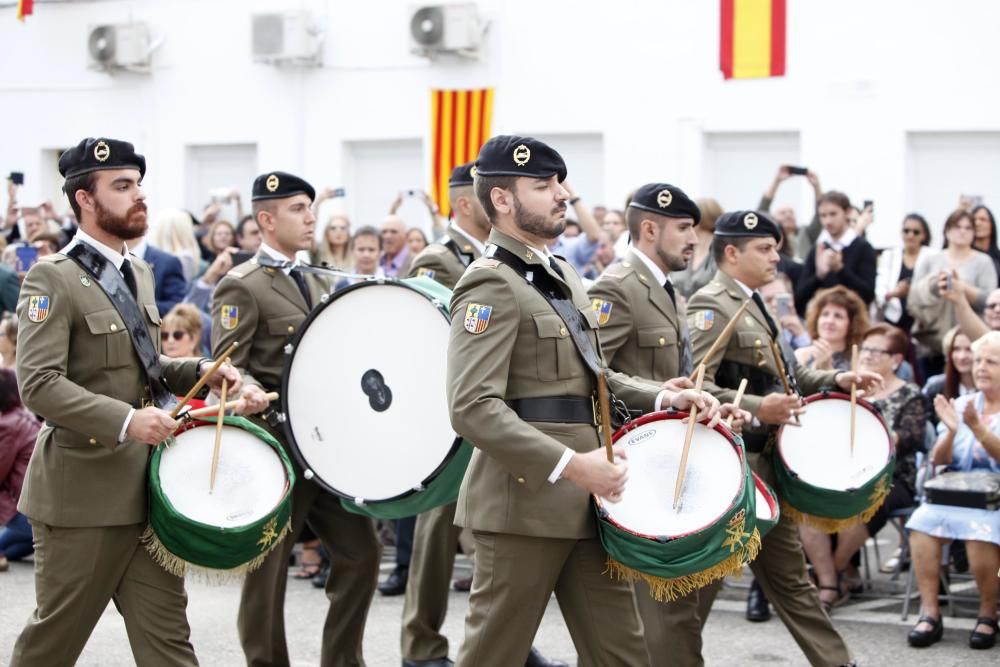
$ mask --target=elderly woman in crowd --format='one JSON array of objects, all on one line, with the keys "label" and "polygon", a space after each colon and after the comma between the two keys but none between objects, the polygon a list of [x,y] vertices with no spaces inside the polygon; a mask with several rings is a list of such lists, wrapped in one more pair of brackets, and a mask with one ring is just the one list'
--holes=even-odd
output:
[{"label": "elderly woman in crowd", "polygon": [[[928,378],[923,388],[923,393],[929,406],[933,406],[935,397],[942,394],[947,399],[954,399],[976,391],[972,375],[973,365],[973,357],[970,337],[961,331],[960,327],[953,327],[944,335],[942,348],[945,358],[945,368],[943,373]],[[929,415],[936,425],[936,415]]]},{"label": "elderly woman in crowd", "polygon": [[31,526],[26,517],[18,512],[16,508],[28,463],[33,450],[40,424],[34,416],[22,407],[18,391],[17,381],[13,369],[3,367],[0,371],[0,571],[8,570],[8,560],[19,560],[33,553]]},{"label": "elderly woman in crowd", "polygon": [[868,537],[873,537],[886,525],[890,511],[914,505],[916,471],[916,452],[923,450],[926,427],[926,404],[918,386],[900,379],[896,373],[902,362],[907,342],[905,335],[897,328],[882,322],[865,331],[860,347],[859,369],[879,374],[883,380],[882,388],[867,397],[881,413],[894,438],[897,458],[890,494],[869,522],[851,527],[837,534],[835,550],[829,535],[807,526],[799,527],[804,548],[814,568],[819,584],[819,599],[828,611],[848,596],[842,574],[849,569],[851,559],[864,544]]},{"label": "elderly woman in crowd", "polygon": [[[938,600],[942,547],[946,542],[957,539],[965,541],[969,564],[974,575],[980,598],[979,614],[969,640],[970,647],[978,649],[990,648],[995,644],[997,631],[998,571],[1000,567],[1000,511],[925,503],[917,509],[907,523],[916,578],[920,593],[922,616],[907,638],[910,646],[929,646],[942,638],[943,624]],[[938,438],[931,455],[932,464],[947,466],[949,470],[962,472],[985,470],[1000,473],[1000,332],[990,332],[973,343],[973,377],[977,392],[955,399],[948,399],[940,395],[935,398],[934,407],[940,419]]]},{"label": "elderly woman in crowd", "polygon": [[16,315],[7,312],[0,320],[0,358],[0,367],[14,369],[16,364],[16,349],[18,322]]},{"label": "elderly woman in crowd", "polygon": [[808,306],[806,313],[806,328],[813,344],[794,350],[798,364],[816,369],[845,371],[850,369],[851,346],[861,342],[862,336],[869,326],[866,306],[859,296],[844,286],[837,286],[818,291]]},{"label": "elderly woman in crowd", "polygon": [[192,357],[198,357],[203,356],[202,338],[204,330],[203,312],[194,305],[189,303],[176,304],[164,317],[161,326],[162,353],[171,358]]},{"label": "elderly woman in crowd", "polygon": [[350,249],[351,239],[351,223],[345,214],[334,214],[330,218],[323,230],[322,236],[318,240],[312,255],[312,262],[318,264],[349,272],[353,270],[353,260]]}]

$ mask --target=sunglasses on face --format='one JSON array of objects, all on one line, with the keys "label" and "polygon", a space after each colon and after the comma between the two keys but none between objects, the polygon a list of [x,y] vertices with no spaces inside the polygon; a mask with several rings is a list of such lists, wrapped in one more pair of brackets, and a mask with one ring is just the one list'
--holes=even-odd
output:
[{"label": "sunglasses on face", "polygon": [[171,332],[165,331],[161,331],[161,340],[164,342],[168,341],[171,337],[176,341],[180,341],[186,334],[186,331],[176,330]]},{"label": "sunglasses on face", "polygon": [[902,230],[903,234],[917,236],[921,235],[921,229],[905,228]]}]

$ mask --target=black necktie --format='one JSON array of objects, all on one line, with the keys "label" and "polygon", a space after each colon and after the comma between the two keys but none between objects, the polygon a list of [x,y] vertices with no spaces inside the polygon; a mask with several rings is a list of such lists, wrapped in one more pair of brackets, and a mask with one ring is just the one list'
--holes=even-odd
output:
[{"label": "black necktie", "polygon": [[121,272],[125,282],[129,289],[134,299],[137,299],[137,285],[135,275],[129,260],[125,260],[122,265]]},{"label": "black necktie", "polygon": [[755,291],[752,296],[754,302],[764,317],[771,331],[772,337],[777,340],[779,331],[774,321],[770,315],[759,293]]},{"label": "black necktie", "polygon": [[565,281],[565,275],[563,271],[559,266],[556,261],[554,257],[549,257],[549,263],[551,267],[559,276],[561,278]]},{"label": "black necktie", "polygon": [[309,292],[309,289],[303,274],[299,268],[297,267],[291,269],[290,275],[295,282],[299,290],[303,297],[308,309],[312,309],[312,303]]},{"label": "black necktie", "polygon": [[676,292],[672,283],[669,279],[665,281],[663,286],[670,298],[673,305],[678,322],[680,337],[681,337],[679,361],[679,370],[680,374],[686,376],[690,375],[693,369],[693,357],[685,319],[682,318],[677,308]]},{"label": "black necktie", "polygon": [[676,298],[675,289],[671,281],[669,279],[665,281],[663,286],[670,298],[676,312],[677,307],[677,303]]}]

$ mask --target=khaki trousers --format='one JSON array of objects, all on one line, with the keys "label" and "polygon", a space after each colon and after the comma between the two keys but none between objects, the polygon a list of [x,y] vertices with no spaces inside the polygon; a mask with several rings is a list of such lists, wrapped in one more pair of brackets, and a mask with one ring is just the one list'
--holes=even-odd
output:
[{"label": "khaki trousers", "polygon": [[702,648],[702,632],[715,597],[723,582],[719,580],[672,602],[658,602],[649,593],[648,585],[640,580],[635,585],[636,602],[644,627],[644,638],[652,667],[703,667]]},{"label": "khaki trousers", "polygon": [[15,644],[11,665],[56,667],[74,665],[109,601],[113,601],[123,619],[135,662],[138,666],[182,665],[198,665],[190,639],[190,632],[186,614],[187,597],[184,588],[184,580],[169,573],[155,563],[138,540],[146,525],[76,528],[57,527],[31,522],[34,536],[36,608]]},{"label": "khaki trousers", "polygon": [[314,482],[304,479],[300,467],[295,464],[297,477],[292,500],[292,534],[273,550],[260,568],[247,575],[243,587],[238,618],[238,630],[248,666],[290,667],[285,635],[283,607],[288,576],[289,557],[294,545],[294,539],[306,521],[328,551],[331,569],[325,592],[330,602],[323,629],[320,664],[324,667],[347,665],[364,665],[362,642],[367,615],[377,583],[381,551],[372,519],[344,510],[337,497],[324,491]]},{"label": "khaki trousers", "polygon": [[579,665],[607,667],[641,667],[650,665],[641,633],[642,628],[630,586],[605,574],[606,555],[597,538],[579,540],[536,537],[474,531],[476,555],[469,610],[466,619],[465,637],[456,664],[460,667],[510,667],[524,664],[543,614],[554,591],[579,657]]}]

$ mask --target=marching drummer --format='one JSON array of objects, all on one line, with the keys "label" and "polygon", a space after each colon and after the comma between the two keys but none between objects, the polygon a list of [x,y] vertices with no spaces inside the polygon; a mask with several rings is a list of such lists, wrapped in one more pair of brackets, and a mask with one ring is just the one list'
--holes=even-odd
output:
[{"label": "marching drummer", "polygon": [[465,634],[457,664],[501,667],[524,664],[544,610],[554,590],[582,663],[631,666],[649,664],[629,584],[604,575],[606,555],[597,538],[589,494],[596,493],[613,502],[621,497],[627,478],[625,463],[610,463],[601,447],[593,411],[597,372],[607,377],[613,391],[633,408],[648,411],[670,404],[683,409],[695,401],[704,409],[715,407],[690,390],[676,393],[605,369],[596,340],[597,321],[581,281],[572,265],[546,251],[547,242],[563,232],[568,193],[561,185],[567,170],[562,157],[548,145],[528,137],[496,136],[483,145],[476,164],[475,191],[493,227],[485,257],[472,263],[457,285],[452,301],[452,331],[448,355],[448,391],[452,422],[457,431],[476,445],[458,500],[456,523],[474,530],[476,557]]},{"label": "marching drummer", "polygon": [[[684,270],[690,261],[697,241],[695,230],[701,216],[698,206],[679,188],[665,183],[648,183],[636,190],[625,213],[632,245],[621,262],[608,268],[589,290],[593,310],[597,315],[603,352],[613,370],[661,383],[674,378],[677,388],[693,386],[688,377],[692,372],[693,358],[682,305],[678,300],[668,272]],[[636,582],[636,602],[643,621],[645,639],[652,665],[701,665],[701,630],[707,618],[715,592],[721,584],[721,580],[709,585],[714,589],[710,595],[702,588],[671,602],[658,602],[649,594],[647,583]],[[734,428],[742,427],[742,418],[750,415],[725,404],[720,413],[738,412]]]},{"label": "marching drummer", "polygon": [[[449,590],[461,528],[454,524],[456,504],[450,503],[420,515],[417,520],[403,612],[402,635],[403,667],[436,667],[451,664],[448,658],[448,640],[440,632],[446,614]],[[475,162],[455,166],[450,176],[448,196],[454,218],[443,239],[428,246],[413,260],[410,277],[426,276],[452,290],[469,265],[483,254],[491,225],[474,192]],[[548,660],[532,647],[527,663],[528,667],[560,667],[563,663]]]},{"label": "marching drummer", "polygon": [[[847,392],[854,381],[862,392],[881,383],[880,376],[869,372],[820,371],[798,366],[792,355],[783,350],[778,328],[757,289],[774,279],[779,258],[777,248],[782,239],[779,226],[765,213],[750,211],[727,212],[717,220],[712,251],[719,267],[713,281],[694,294],[689,302],[687,316],[695,359],[703,357],[746,299],[752,300],[727,341],[723,341],[721,350],[706,361],[704,387],[722,401],[732,400],[742,377],[749,380],[742,404],[754,417],[752,424],[744,428],[743,437],[752,469],[768,484],[777,487],[770,456],[780,424],[792,423],[804,411],[798,391],[812,393],[834,385]],[[850,651],[821,606],[817,593],[807,578],[806,565],[796,525],[783,513],[779,524],[764,537],[760,553],[750,566],[758,582],[812,665],[853,665]],[[785,392],[783,378],[791,389]]]},{"label": "marching drummer", "polygon": [[[61,155],[58,168],[65,179],[64,191],[81,226],[73,241],[59,253],[39,259],[24,280],[17,309],[19,318],[17,373],[25,406],[46,419],[28,468],[18,509],[32,522],[36,559],[35,583],[37,606],[15,645],[11,665],[73,665],[112,598],[125,623],[136,664],[197,665],[189,637],[184,580],[159,567],[140,542],[147,520],[147,469],[151,448],[170,436],[179,425],[169,411],[176,403],[174,393],[189,390],[208,366],[198,359],[170,359],[160,355],[160,326],[151,267],[129,252],[125,242],[142,237],[147,230],[145,196],[141,186],[147,164],[131,143],[109,138],[87,138]],[[225,364],[207,383],[216,390],[224,378],[239,392],[240,375]]]},{"label": "marching drummer", "polygon": [[[231,360],[243,372],[248,394],[266,404],[265,392],[279,390],[285,361],[284,346],[302,325],[311,309],[321,302],[329,290],[320,278],[303,270],[296,260],[296,253],[311,248],[316,220],[310,208],[316,193],[311,185],[297,176],[278,171],[261,174],[253,183],[252,211],[264,241],[253,259],[233,268],[218,286],[213,299],[212,347],[218,354],[237,340],[240,344]],[[306,520],[329,552],[332,573],[326,586],[330,604],[322,640],[321,661],[323,665],[362,664],[362,637],[368,609],[374,593],[381,551],[371,519],[345,511],[337,498],[303,476],[301,467],[294,463],[297,477],[292,498],[292,535],[298,535]],[[284,629],[284,602],[289,556],[295,541],[287,539],[272,551],[260,568],[247,575],[243,588],[238,623],[241,641],[248,664],[289,665]],[[285,445],[284,433],[277,410],[267,409],[258,421]]]}]

